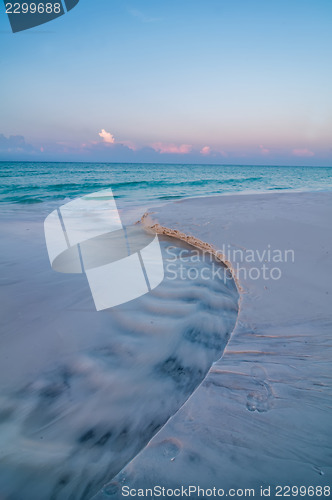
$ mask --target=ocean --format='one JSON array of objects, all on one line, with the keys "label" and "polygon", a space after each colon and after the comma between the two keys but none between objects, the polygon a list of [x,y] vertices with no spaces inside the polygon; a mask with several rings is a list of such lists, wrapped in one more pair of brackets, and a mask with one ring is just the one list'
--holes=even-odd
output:
[{"label": "ocean", "polygon": [[332,190],[332,167],[301,167],[208,165],[158,164],[75,163],[4,162],[0,162],[0,202],[12,204],[39,204],[45,202],[52,202],[59,204],[63,201],[106,188],[111,188],[116,198],[122,205],[149,206],[183,198],[239,193],[245,193],[283,191],[321,191]]}]

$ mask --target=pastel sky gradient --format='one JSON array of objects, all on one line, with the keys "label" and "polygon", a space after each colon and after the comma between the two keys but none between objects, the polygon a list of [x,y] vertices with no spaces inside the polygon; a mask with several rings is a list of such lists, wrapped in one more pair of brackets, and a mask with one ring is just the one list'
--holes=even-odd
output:
[{"label": "pastel sky gradient", "polygon": [[8,20],[2,9],[0,15],[1,58],[0,159],[41,160],[208,163],[284,165],[332,165],[332,0],[80,0],[78,6],[61,18],[40,27],[17,34],[11,34]]}]

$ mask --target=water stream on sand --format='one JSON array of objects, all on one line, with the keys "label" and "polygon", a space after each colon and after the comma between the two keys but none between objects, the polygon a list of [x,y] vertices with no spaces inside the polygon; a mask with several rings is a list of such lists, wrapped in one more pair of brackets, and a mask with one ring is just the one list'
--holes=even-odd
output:
[{"label": "water stream on sand", "polygon": [[184,403],[202,381],[214,361],[221,357],[235,324],[238,312],[238,291],[228,269],[212,256],[172,238],[160,237],[166,278],[155,290],[126,304],[96,313],[85,275],[56,274],[50,267],[45,248],[42,221],[20,217],[16,222],[9,218],[3,222],[1,261],[3,271],[0,286],[3,313],[1,317],[0,384],[0,494],[13,500],[32,498],[36,500],[89,499],[133,458]]}]

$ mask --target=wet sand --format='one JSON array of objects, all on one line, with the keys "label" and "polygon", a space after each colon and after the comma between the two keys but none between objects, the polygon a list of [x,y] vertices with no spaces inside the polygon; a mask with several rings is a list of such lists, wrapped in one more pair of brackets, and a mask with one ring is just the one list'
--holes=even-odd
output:
[{"label": "wet sand", "polygon": [[[332,310],[331,306],[332,246],[332,195],[328,193],[283,193],[216,197],[185,200],[154,209],[144,221],[147,225],[167,228],[213,246],[214,250],[229,252],[226,257],[234,269],[240,268],[239,281],[241,287],[240,312],[236,327],[221,359],[213,365],[205,381],[141,452],[96,498],[121,498],[121,487],[150,488],[160,485],[170,488],[193,485],[209,488],[254,488],[258,497],[260,487],[271,487],[271,495],[274,499],[277,485],[301,486],[332,485],[331,399],[332,395]],[[278,268],[281,273],[280,279],[263,277],[263,264],[270,269]],[[266,252],[279,250],[283,262],[277,262]],[[244,259],[255,252],[255,262]],[[262,273],[250,273],[253,267],[259,268]],[[280,275],[273,270],[274,278]]]}]

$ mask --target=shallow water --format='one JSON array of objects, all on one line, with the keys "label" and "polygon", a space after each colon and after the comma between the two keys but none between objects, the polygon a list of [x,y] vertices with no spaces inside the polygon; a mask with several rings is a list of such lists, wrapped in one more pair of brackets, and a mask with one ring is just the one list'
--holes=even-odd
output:
[{"label": "shallow water", "polygon": [[29,218],[26,212],[14,221],[12,215],[4,220],[1,254],[1,296],[2,306],[0,348],[0,491],[2,496],[15,500],[27,499],[89,499],[134,457],[183,404],[203,380],[213,362],[221,357],[236,321],[238,310],[238,292],[228,270],[209,254],[199,253],[196,249],[170,238],[161,238],[166,279],[154,291],[126,304],[96,313],[85,276],[60,274],[52,271],[47,257],[41,216]]}]

